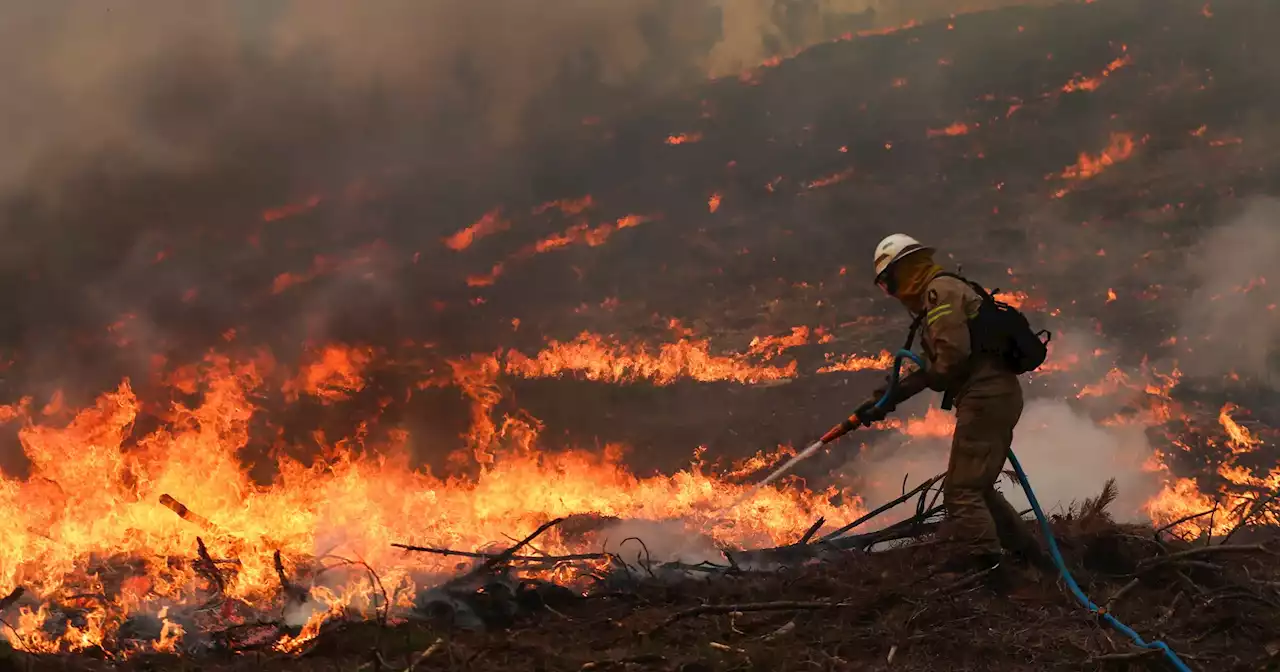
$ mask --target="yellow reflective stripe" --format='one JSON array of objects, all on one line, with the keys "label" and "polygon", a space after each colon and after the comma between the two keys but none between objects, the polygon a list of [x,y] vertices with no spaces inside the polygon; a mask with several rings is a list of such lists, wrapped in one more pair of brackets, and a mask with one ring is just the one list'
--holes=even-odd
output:
[{"label": "yellow reflective stripe", "polygon": [[951,305],[949,302],[945,304],[941,304],[936,306],[928,312],[928,315],[931,316],[945,309],[950,309]]},{"label": "yellow reflective stripe", "polygon": [[977,315],[979,311],[978,308],[976,308],[966,313],[969,319],[973,319]]},{"label": "yellow reflective stripe", "polygon": [[927,325],[931,325],[939,319],[948,315],[952,314],[953,311],[948,308],[947,310],[940,312],[935,311],[931,311],[927,319]]}]

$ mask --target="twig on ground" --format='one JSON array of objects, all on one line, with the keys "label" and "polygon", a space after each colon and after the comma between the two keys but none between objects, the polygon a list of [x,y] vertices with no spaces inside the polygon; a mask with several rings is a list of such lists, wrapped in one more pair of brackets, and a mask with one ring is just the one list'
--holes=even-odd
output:
[{"label": "twig on ground", "polygon": [[1201,512],[1185,516],[1159,528],[1154,531],[1153,535],[1157,540],[1161,534],[1181,524],[1204,516],[1213,514],[1217,507]]},{"label": "twig on ground", "polygon": [[[619,542],[619,548],[629,541],[634,541],[640,544],[645,554],[645,562],[643,563],[643,567],[650,577],[654,577],[651,567],[652,567],[652,562],[651,555],[647,546],[643,540],[638,537],[628,537]],[[639,555],[637,552],[637,562],[639,565]]]},{"label": "twig on ground", "polygon": [[710,614],[725,614],[735,612],[747,612],[797,610],[818,610],[847,607],[853,605],[843,602],[811,601],[776,601],[772,602],[729,604],[717,604],[701,605],[676,612],[646,634],[651,635],[678,621],[692,617]]},{"label": "twig on ground", "polygon": [[1182,560],[1203,555],[1234,551],[1235,552],[1269,552],[1263,544],[1237,545],[1230,545],[1220,544],[1215,546],[1194,548],[1176,552],[1167,555],[1144,559],[1138,563],[1138,570],[1150,569],[1173,561]]},{"label": "twig on ground", "polygon": [[[607,553],[584,553],[559,556],[545,555],[540,556],[520,555],[514,555],[508,556],[507,560],[517,562],[528,562],[549,563],[588,560],[603,559],[607,557]],[[404,544],[392,543],[392,547],[414,552],[422,552],[446,556],[463,557],[477,559],[493,559],[501,554],[463,551],[450,549],[416,546]]]},{"label": "twig on ground", "polygon": [[640,654],[630,655],[608,660],[588,662],[582,665],[579,669],[583,671],[600,669],[618,665],[664,663],[668,659],[658,654]]},{"label": "twig on ground", "polygon": [[1103,614],[1112,612],[1114,603],[1134,588],[1140,583],[1140,579],[1135,577],[1128,583],[1119,589],[1108,598],[1098,613]]},{"label": "twig on ground", "polygon": [[1251,520],[1259,513],[1268,508],[1277,497],[1274,493],[1267,496],[1260,498],[1251,509],[1247,515],[1243,517],[1239,523],[1230,530],[1219,544],[1221,546],[1227,544],[1235,533],[1249,525]]},{"label": "twig on ground", "polygon": [[420,664],[444,647],[445,644],[443,638],[437,638],[431,645],[414,659],[408,666],[404,668],[403,672],[411,672]]},{"label": "twig on ground", "polygon": [[819,541],[829,541],[842,535],[846,532],[892,508],[906,501],[920,492],[930,487],[946,475],[940,474],[927,480],[906,493],[860,517],[852,522],[834,531],[823,536]]},{"label": "twig on ground", "polygon": [[533,532],[519,542],[493,557],[487,560],[482,567],[486,570],[490,570],[500,564],[507,562],[515,553],[552,527],[562,522],[565,518],[555,518],[540,526]]},{"label": "twig on ground", "polygon": [[1130,661],[1147,657],[1154,654],[1159,653],[1159,649],[1150,648],[1152,649],[1143,649],[1127,652],[1104,654],[1091,657],[1087,662],[1092,663],[1115,662]]}]

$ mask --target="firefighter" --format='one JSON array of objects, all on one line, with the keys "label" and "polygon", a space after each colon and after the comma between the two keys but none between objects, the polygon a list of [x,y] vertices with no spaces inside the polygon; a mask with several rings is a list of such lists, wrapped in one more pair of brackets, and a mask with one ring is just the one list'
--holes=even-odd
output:
[{"label": "firefighter", "polygon": [[[944,394],[943,409],[955,408],[956,423],[944,485],[944,503],[948,514],[943,537],[957,544],[961,552],[947,562],[951,571],[987,570],[1000,564],[1004,550],[1042,566],[1044,557],[1016,511],[994,487],[1011,448],[1014,430],[1023,410],[1023,393],[1016,373],[999,358],[971,352],[971,328],[981,326],[972,322],[983,299],[965,280],[947,273],[934,261],[933,250],[909,236],[896,233],[882,240],[875,250],[875,283],[887,294],[899,300],[910,311],[921,334],[926,370],[903,377],[890,404],[862,419],[867,424],[880,420],[896,405],[928,388]],[[874,399],[884,396],[885,388],[877,391]]]}]

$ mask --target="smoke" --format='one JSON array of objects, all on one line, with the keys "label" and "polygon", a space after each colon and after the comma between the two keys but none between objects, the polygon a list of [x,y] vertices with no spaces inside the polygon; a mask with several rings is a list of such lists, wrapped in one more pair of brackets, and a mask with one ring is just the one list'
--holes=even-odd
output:
[{"label": "smoke", "polygon": [[1280,252],[1280,199],[1253,199],[1227,224],[1212,229],[1189,254],[1188,268],[1194,289],[1179,316],[1179,341],[1184,339],[1192,354],[1179,362],[1183,371],[1190,376],[1218,377],[1234,373],[1275,383],[1275,374],[1280,367],[1280,318],[1276,306],[1280,298],[1280,279],[1273,275]]},{"label": "smoke", "polygon": [[[1063,510],[1073,502],[1100,492],[1107,479],[1115,477],[1119,491],[1119,499],[1108,508],[1112,515],[1123,521],[1147,521],[1141,506],[1161,488],[1160,474],[1146,470],[1143,465],[1153,452],[1140,425],[1101,426],[1059,401],[1037,400],[1028,403],[1015,433],[1013,449],[1027,473],[1039,501],[1046,511]],[[950,445],[950,438],[908,440],[895,435],[870,446],[842,470],[870,508],[901,495],[904,475],[909,475],[907,489],[932,476],[946,471]],[[1003,477],[997,486],[1019,510],[1030,507],[1020,487]],[[892,511],[876,523],[881,526],[907,517],[905,509]]]},{"label": "smoke", "polygon": [[711,538],[695,533],[682,521],[624,520],[601,529],[594,536],[601,541],[602,551],[616,554],[630,562],[638,557],[643,563],[678,562],[693,564],[704,562],[723,562],[723,557]]}]

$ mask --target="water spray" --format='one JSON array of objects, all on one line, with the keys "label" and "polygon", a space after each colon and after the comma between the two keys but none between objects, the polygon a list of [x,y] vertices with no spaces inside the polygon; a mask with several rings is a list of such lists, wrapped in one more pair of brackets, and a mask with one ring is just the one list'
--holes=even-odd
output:
[{"label": "water spray", "polygon": [[791,471],[796,465],[810,457],[822,448],[863,425],[872,410],[886,410],[899,382],[900,372],[903,361],[909,359],[917,365],[922,372],[925,368],[924,363],[919,356],[909,350],[904,349],[895,353],[888,386],[880,400],[865,403],[841,423],[832,427],[820,439],[792,457],[728,506],[715,514],[712,519],[719,519],[753,497],[760,491]]}]

